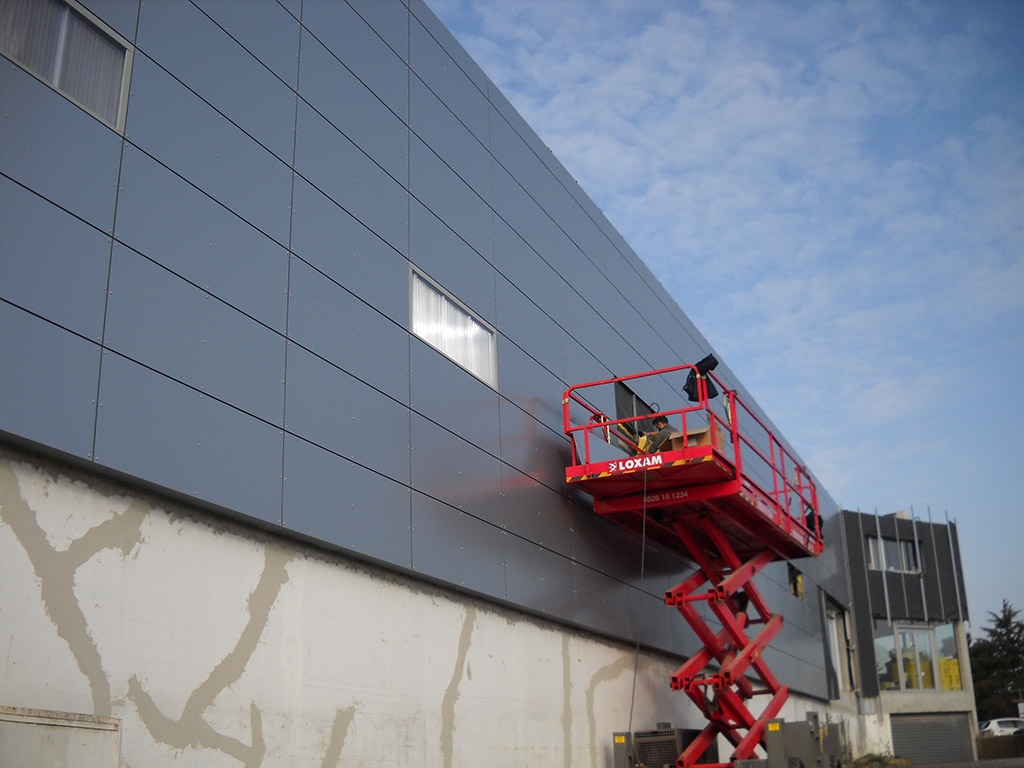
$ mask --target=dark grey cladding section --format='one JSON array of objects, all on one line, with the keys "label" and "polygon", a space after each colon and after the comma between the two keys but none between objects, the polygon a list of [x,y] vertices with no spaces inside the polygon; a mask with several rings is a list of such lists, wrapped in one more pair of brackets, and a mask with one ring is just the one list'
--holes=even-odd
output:
[{"label": "dark grey cladding section", "polygon": [[[698,641],[662,595],[693,572],[693,565],[594,515],[589,497],[566,486],[563,473],[572,449],[563,432],[562,394],[571,385],[695,361],[711,347],[565,169],[421,0],[355,0],[158,3],[85,0],[86,7],[131,41],[139,28],[123,137],[9,61],[0,68],[5,117],[0,122],[0,353],[0,430],[92,465],[312,541],[575,626],[674,653],[693,653]],[[410,273],[415,267],[496,332],[498,381],[491,387],[410,332]],[[788,684],[817,693],[822,643],[817,600],[792,597],[784,566],[770,568],[758,582],[791,622],[777,655]],[[847,596],[839,557],[801,566],[809,597],[820,584],[841,603]],[[682,382],[669,378],[636,385],[641,398],[665,405],[677,398]],[[955,590],[936,584],[927,609],[956,613]],[[830,499],[825,526],[831,548],[841,539]],[[939,565],[950,565],[947,538],[937,548]]]}]

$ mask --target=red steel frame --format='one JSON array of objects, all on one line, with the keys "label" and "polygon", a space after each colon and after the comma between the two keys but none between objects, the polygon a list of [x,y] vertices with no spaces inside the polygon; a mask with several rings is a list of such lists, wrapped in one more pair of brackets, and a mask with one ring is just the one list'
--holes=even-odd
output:
[{"label": "red steel frame", "polygon": [[[566,470],[566,481],[580,486],[594,497],[594,511],[689,558],[699,566],[695,573],[665,594],[666,604],[677,608],[704,646],[672,675],[671,687],[687,694],[709,723],[677,760],[679,768],[724,768],[737,760],[752,758],[758,745],[764,746],[766,723],[777,715],[788,696],[788,688],[778,683],[761,654],[782,627],[782,616],[770,613],[752,578],[770,562],[820,554],[823,548],[816,487],[808,472],[755,413],[712,373],[706,374],[723,392],[725,420],[710,409],[705,378],[698,378],[699,401],[677,409],[613,420],[590,403],[595,389],[641,378],[695,372],[695,366],[686,365],[574,386],[563,397],[564,426],[573,443],[573,458]],[[631,425],[634,432],[657,413],[682,420],[682,431],[670,447],[657,454],[643,454],[621,425]],[[699,758],[720,733],[735,746],[727,763],[702,764]],[[609,444],[614,433],[617,443],[633,456],[595,461],[591,454],[591,438]],[[744,459],[768,469],[770,482],[744,471]],[[704,602],[722,627],[717,633],[695,606]],[[754,696],[770,697],[759,715],[755,717],[746,703]],[[687,424],[708,424],[703,440],[693,440]],[[574,426],[569,419],[574,408],[587,422]]]}]

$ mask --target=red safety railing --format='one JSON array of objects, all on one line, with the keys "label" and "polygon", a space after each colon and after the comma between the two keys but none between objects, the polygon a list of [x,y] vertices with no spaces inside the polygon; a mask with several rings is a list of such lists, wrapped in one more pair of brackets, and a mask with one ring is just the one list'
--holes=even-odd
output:
[{"label": "red safety railing", "polygon": [[[565,433],[572,439],[571,467],[585,467],[593,464],[592,445],[593,440],[616,446],[626,455],[642,455],[638,438],[643,426],[659,415],[670,419],[677,418],[681,422],[680,449],[688,459],[716,453],[730,463],[744,482],[771,501],[776,524],[789,532],[795,522],[818,538],[817,551],[821,549],[816,487],[809,473],[762,419],[712,372],[700,376],[696,365],[681,365],[663,369],[577,385],[569,388],[563,396],[563,416]],[[613,419],[591,403],[602,399],[596,391],[600,388],[613,388],[617,383],[634,382],[652,377],[667,377],[673,374],[696,377],[698,398],[690,405]],[[708,379],[714,382],[721,393],[721,415],[711,406],[714,399],[708,397]],[[705,424],[710,433],[700,446],[691,445],[695,427],[704,428]],[[573,405],[583,409],[582,423],[572,424]],[[670,387],[682,400],[685,396],[680,391]],[[614,401],[614,390],[609,397]]]}]

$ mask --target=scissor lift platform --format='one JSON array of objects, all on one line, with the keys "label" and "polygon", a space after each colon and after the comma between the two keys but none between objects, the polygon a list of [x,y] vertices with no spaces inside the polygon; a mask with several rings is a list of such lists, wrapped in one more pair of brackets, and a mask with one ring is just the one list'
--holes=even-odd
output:
[{"label": "scissor lift platform", "polygon": [[[573,460],[566,470],[566,481],[593,496],[595,512],[636,533],[692,560],[699,570],[665,593],[666,604],[679,610],[705,647],[679,667],[671,679],[673,689],[685,692],[708,720],[708,725],[677,759],[679,768],[721,768],[754,756],[757,745],[765,746],[765,726],[781,709],[789,694],[767,667],[761,653],[782,627],[782,617],[770,613],[752,578],[770,562],[819,555],[823,549],[817,497],[814,481],[761,419],[711,372],[716,362],[710,357],[699,363],[570,387],[563,397],[565,431],[573,442]],[[629,387],[642,385],[659,392],[678,392],[671,379],[684,372],[689,403],[666,411],[650,407],[612,419],[594,404],[598,402],[619,402],[618,391],[609,397],[600,390],[625,386],[635,410],[636,396]],[[657,416],[678,421],[682,429],[669,437],[658,452],[645,451],[640,436]],[[718,734],[729,740],[735,748],[727,763],[702,764],[697,761]],[[758,694],[771,697],[756,718],[746,702]],[[704,601],[722,628],[715,630],[693,605]],[[709,404],[709,389],[717,396],[713,381],[724,391],[717,411]]]}]

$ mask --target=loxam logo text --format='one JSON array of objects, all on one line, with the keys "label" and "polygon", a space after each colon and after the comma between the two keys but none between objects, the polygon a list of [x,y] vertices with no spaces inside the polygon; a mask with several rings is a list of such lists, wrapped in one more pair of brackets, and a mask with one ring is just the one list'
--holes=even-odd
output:
[{"label": "loxam logo text", "polygon": [[610,472],[630,470],[660,465],[664,462],[662,456],[657,454],[609,462],[608,471]]}]

